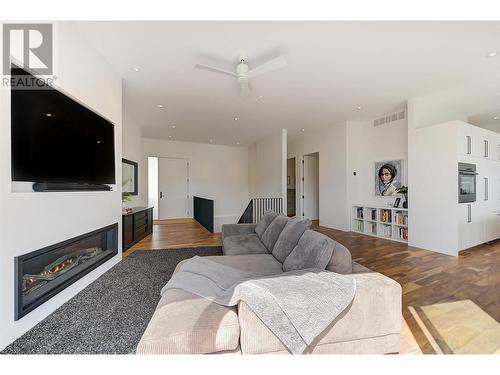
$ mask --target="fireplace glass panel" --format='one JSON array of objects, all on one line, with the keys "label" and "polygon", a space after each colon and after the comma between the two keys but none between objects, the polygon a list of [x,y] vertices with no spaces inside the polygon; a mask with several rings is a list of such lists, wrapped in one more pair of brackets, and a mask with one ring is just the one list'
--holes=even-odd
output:
[{"label": "fireplace glass panel", "polygon": [[44,302],[117,253],[117,224],[75,238],[16,258],[17,268],[17,289],[16,318],[18,319]]}]

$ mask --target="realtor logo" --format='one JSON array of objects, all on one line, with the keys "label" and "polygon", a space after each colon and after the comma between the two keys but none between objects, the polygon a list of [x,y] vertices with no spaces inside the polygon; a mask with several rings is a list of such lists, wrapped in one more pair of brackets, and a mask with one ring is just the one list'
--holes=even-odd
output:
[{"label": "realtor logo", "polygon": [[41,75],[51,75],[53,70],[53,39],[52,24],[45,23],[43,24],[3,24],[3,75],[10,75],[10,69],[11,59],[16,63],[21,65],[23,68],[32,70]]}]

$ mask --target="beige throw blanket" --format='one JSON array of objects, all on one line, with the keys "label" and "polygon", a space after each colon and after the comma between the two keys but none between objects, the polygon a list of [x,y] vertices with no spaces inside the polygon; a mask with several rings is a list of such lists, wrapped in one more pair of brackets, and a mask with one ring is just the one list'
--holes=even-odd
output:
[{"label": "beige throw blanket", "polygon": [[179,270],[162,289],[161,295],[168,289],[181,289],[205,298],[225,306],[234,306],[243,300],[262,321],[283,343],[293,353],[302,353],[312,342],[353,300],[356,288],[354,278],[348,275],[342,275],[327,271],[311,269],[287,272],[274,275],[249,273],[196,256],[183,264]]}]

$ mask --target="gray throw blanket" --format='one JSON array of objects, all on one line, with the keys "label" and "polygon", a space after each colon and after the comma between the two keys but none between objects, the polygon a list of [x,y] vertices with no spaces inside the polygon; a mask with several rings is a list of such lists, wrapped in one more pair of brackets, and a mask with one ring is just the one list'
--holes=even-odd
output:
[{"label": "gray throw blanket", "polygon": [[183,264],[179,270],[162,289],[161,295],[168,289],[181,289],[205,298],[225,306],[234,306],[243,300],[261,320],[283,343],[293,353],[302,353],[312,342],[352,301],[355,293],[355,280],[351,276],[315,269],[293,271],[272,275],[246,272],[196,256]]}]

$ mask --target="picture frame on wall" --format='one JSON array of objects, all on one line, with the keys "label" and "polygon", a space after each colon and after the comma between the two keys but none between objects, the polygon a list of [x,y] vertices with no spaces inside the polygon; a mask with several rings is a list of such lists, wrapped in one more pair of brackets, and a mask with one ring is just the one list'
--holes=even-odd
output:
[{"label": "picture frame on wall", "polygon": [[402,186],[403,176],[403,159],[396,160],[384,161],[375,162],[374,178],[375,186],[375,196],[395,196],[399,194],[395,191]]}]

